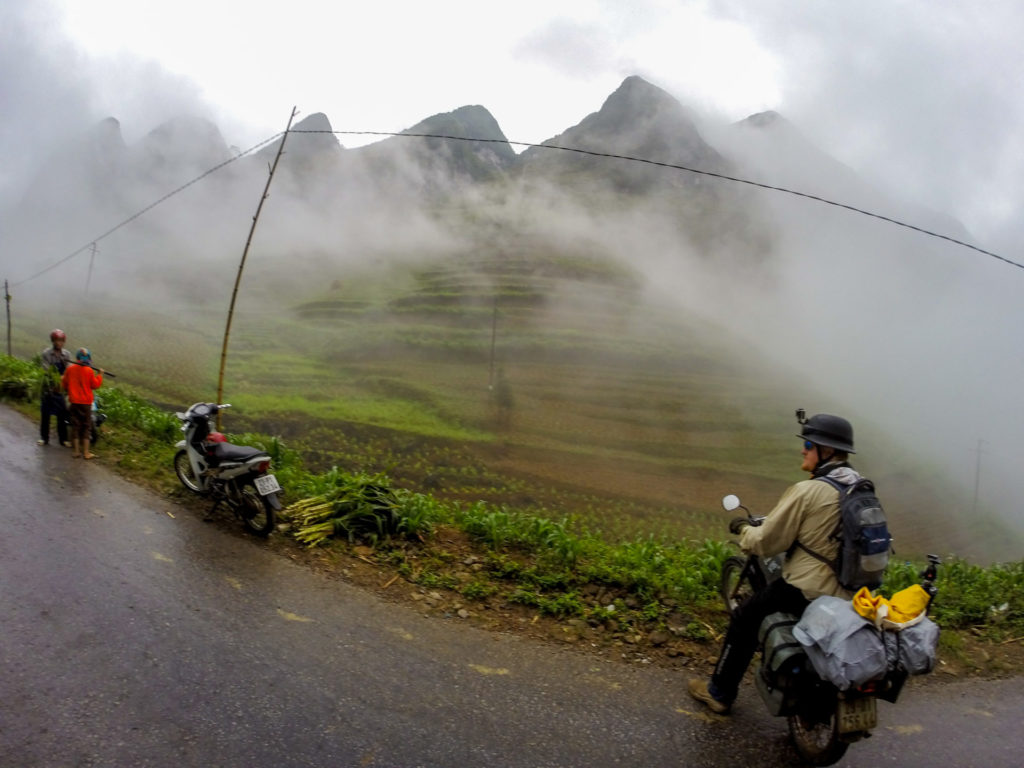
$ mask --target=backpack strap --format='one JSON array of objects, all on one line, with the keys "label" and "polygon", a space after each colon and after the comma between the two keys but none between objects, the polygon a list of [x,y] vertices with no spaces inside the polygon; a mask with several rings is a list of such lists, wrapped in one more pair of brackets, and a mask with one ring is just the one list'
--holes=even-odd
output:
[{"label": "backpack strap", "polygon": [[[788,554],[791,554],[795,548],[801,549],[819,561],[827,565],[835,572],[838,566],[838,556],[834,559],[829,559],[811,549],[797,539],[790,548]],[[836,489],[840,496],[840,500],[847,487],[838,481],[825,475],[814,478],[824,481]],[[840,515],[835,528],[829,535],[829,539],[839,540],[842,529],[842,516]]]}]

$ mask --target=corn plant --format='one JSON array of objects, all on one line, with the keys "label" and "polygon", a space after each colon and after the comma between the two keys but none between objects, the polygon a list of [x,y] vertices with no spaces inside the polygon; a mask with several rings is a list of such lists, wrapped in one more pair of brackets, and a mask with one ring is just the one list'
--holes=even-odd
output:
[{"label": "corn plant", "polygon": [[38,362],[34,364],[3,354],[0,358],[0,397],[13,400],[26,400],[38,393],[39,385],[43,372]]}]

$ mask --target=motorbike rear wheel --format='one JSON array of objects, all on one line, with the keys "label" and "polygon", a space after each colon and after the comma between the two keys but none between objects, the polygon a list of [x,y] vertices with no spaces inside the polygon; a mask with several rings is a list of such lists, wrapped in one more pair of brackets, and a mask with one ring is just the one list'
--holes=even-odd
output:
[{"label": "motorbike rear wheel", "polygon": [[738,556],[731,556],[723,562],[720,579],[719,590],[727,611],[732,615],[741,603],[753,594],[753,588],[749,580],[745,577],[744,572],[746,565],[746,559]]},{"label": "motorbike rear wheel", "polygon": [[203,491],[194,472],[185,449],[181,449],[175,454],[174,461],[174,469],[180,481],[186,488],[194,493],[201,494]]},{"label": "motorbike rear wheel", "polygon": [[275,527],[275,511],[269,500],[265,497],[260,495],[252,481],[247,479],[239,488],[240,501],[238,511],[247,529],[260,536],[268,536]]},{"label": "motorbike rear wheel", "polygon": [[847,750],[849,743],[841,739],[838,728],[839,722],[833,703],[831,712],[827,717],[817,716],[805,716],[798,713],[788,717],[789,731],[796,750],[805,761],[814,766],[830,766],[839,761]]}]

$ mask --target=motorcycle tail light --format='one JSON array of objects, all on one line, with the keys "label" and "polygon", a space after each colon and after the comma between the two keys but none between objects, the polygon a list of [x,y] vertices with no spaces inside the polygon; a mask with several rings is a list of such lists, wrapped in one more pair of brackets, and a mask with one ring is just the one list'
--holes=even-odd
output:
[{"label": "motorcycle tail light", "polygon": [[257,470],[262,473],[262,472],[266,472],[269,470],[271,462],[268,460],[263,462],[262,462],[257,466]]}]

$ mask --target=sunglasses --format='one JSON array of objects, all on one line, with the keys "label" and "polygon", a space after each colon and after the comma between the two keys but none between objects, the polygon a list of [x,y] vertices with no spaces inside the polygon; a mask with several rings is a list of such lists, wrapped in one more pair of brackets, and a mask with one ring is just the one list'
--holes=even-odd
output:
[{"label": "sunglasses", "polygon": [[804,449],[809,451],[814,449],[818,446],[810,441],[806,440],[804,442]]}]

